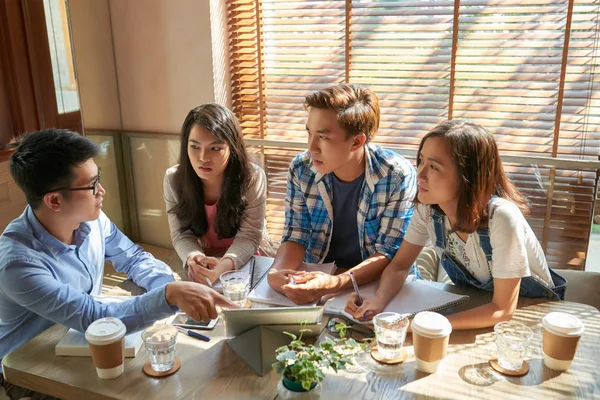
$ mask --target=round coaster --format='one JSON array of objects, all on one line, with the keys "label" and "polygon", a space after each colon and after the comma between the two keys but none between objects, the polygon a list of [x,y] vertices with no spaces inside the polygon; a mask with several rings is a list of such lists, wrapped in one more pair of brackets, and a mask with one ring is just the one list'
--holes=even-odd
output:
[{"label": "round coaster", "polygon": [[149,360],[144,364],[143,371],[146,375],[153,377],[160,378],[172,375],[179,370],[181,366],[181,362],[179,358],[175,357],[173,366],[170,370],[166,371],[159,372],[152,369]]},{"label": "round coaster", "polygon": [[529,370],[529,365],[527,361],[523,361],[523,363],[520,369],[515,371],[506,369],[499,365],[497,357],[494,357],[489,360],[489,365],[496,371],[504,375],[511,376],[523,376],[527,374]]},{"label": "round coaster", "polygon": [[399,357],[392,359],[387,359],[382,357],[379,352],[377,345],[374,345],[371,350],[371,357],[378,362],[383,364],[392,365],[403,363],[407,359],[408,355],[407,351],[403,348],[401,348]]}]

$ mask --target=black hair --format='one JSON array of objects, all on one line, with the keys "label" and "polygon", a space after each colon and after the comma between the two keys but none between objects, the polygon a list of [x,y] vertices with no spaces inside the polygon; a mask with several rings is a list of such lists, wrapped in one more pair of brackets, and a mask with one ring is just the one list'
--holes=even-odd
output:
[{"label": "black hair", "polygon": [[182,223],[181,232],[189,230],[200,238],[208,231],[208,224],[204,204],[204,192],[202,182],[195,172],[188,155],[188,142],[191,130],[195,126],[200,126],[225,143],[229,146],[230,156],[224,174],[220,198],[218,202],[216,221],[216,230],[220,238],[230,238],[236,235],[241,223],[243,213],[248,203],[246,196],[247,190],[253,183],[252,165],[244,143],[241,128],[235,115],[227,108],[215,103],[211,103],[196,107],[189,112],[183,124],[182,129],[179,166],[174,176],[174,188],[178,198],[177,204],[168,212],[176,214]]},{"label": "black hair", "polygon": [[[41,205],[45,194],[58,188],[70,187],[76,177],[74,170],[75,167],[96,156],[99,152],[99,147],[92,141],[72,131],[63,129],[46,129],[28,134],[22,140],[10,158],[10,172],[17,185],[22,189],[30,206],[35,210]],[[69,196],[69,192],[64,191],[65,196]]]}]

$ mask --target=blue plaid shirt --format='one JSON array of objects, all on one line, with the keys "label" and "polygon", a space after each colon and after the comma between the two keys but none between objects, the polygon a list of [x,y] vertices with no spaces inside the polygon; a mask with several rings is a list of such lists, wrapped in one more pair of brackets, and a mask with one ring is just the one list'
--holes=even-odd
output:
[{"label": "blue plaid shirt", "polygon": [[[366,164],[365,179],[361,189],[357,217],[359,243],[363,260],[377,253],[382,254],[391,260],[399,248],[413,213],[413,200],[416,194],[416,172],[413,166],[402,156],[373,144],[365,145]],[[285,224],[281,242],[292,241],[301,244],[306,250],[304,262],[312,263],[323,262],[328,253],[332,235],[333,224],[332,187],[332,173],[325,175],[318,173],[313,167],[309,151],[305,151],[294,158],[289,167],[286,201]]]}]

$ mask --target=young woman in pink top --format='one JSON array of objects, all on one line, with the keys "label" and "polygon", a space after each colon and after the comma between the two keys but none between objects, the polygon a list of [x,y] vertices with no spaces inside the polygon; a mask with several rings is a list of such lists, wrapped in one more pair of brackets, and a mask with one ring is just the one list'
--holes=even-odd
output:
[{"label": "young woman in pink top", "polygon": [[190,110],[182,126],[180,162],[166,171],[164,182],[164,194],[171,236],[174,246],[186,269],[190,280],[206,284],[208,279],[212,283],[225,271],[239,268],[258,252],[267,256],[273,253],[266,229],[265,219],[266,199],[266,177],[261,167],[251,162],[243,140],[240,126],[236,118],[230,110],[218,104],[206,104]]}]

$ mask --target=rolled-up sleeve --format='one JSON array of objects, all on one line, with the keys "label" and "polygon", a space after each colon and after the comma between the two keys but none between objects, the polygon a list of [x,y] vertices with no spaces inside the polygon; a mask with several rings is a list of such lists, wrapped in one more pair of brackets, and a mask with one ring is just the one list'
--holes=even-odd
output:
[{"label": "rolled-up sleeve", "polygon": [[407,230],[414,210],[413,202],[416,192],[416,173],[412,166],[404,171],[404,174],[390,176],[391,179],[386,184],[390,194],[387,202],[381,215],[378,236],[375,246],[375,251],[386,256],[390,260],[394,257],[400,246]]},{"label": "rolled-up sleeve", "polygon": [[309,211],[304,197],[304,193],[301,188],[297,174],[297,170],[294,166],[294,160],[289,167],[285,204],[286,202],[285,215],[285,224],[282,237],[281,242],[291,241],[299,243],[306,249],[309,247],[310,236],[311,232],[310,217]]}]

